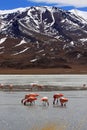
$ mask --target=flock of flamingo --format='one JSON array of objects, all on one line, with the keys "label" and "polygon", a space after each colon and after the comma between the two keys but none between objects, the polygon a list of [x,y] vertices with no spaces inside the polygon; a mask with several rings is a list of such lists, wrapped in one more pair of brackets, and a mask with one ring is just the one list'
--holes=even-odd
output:
[{"label": "flock of flamingo", "polygon": [[[60,101],[61,104],[61,106],[66,106],[66,104],[68,102],[68,98],[63,97],[64,95],[62,93],[57,93],[53,95],[53,105],[58,104],[59,101]],[[25,106],[27,103],[30,103],[30,106],[31,104],[35,103],[35,100],[37,100],[38,95],[39,96],[39,94],[36,93],[31,93],[24,96],[24,98],[21,100],[21,103],[23,103]],[[48,97],[43,97],[41,99],[42,102],[43,102],[44,105],[46,105],[47,104],[49,106],[49,100],[48,100]],[[42,85],[39,85],[35,83],[35,84],[32,84],[32,89],[33,87],[37,87],[38,89],[42,89],[43,87]],[[60,100],[58,101],[58,100]]]},{"label": "flock of flamingo", "polygon": [[[25,106],[28,102],[30,105],[34,103],[35,105],[35,100],[37,100],[37,97],[40,95],[36,93],[31,93],[26,95],[25,95],[23,99],[21,100],[21,104],[22,102]],[[58,104],[59,100],[61,105],[62,106],[66,106],[67,101],[68,103],[68,98],[62,97],[65,96],[61,93],[57,93],[53,95],[53,105]],[[47,104],[49,107],[49,102],[48,97],[42,97],[41,100],[45,106]]]},{"label": "flock of flamingo", "polygon": [[[36,93],[30,93],[26,95],[25,95],[23,99],[22,98],[21,103],[23,103],[25,106],[28,102],[30,105],[36,102],[34,101],[38,99],[37,97],[40,95]],[[68,103],[68,98],[62,97],[65,96],[61,93],[57,93],[53,95],[53,105],[58,104],[59,100],[61,105],[62,106],[66,106],[67,101]],[[49,102],[48,97],[42,97],[41,100],[45,106],[47,104],[49,107]],[[43,86],[35,84],[32,84],[32,87],[37,87],[41,89]],[[12,90],[13,89],[13,85],[11,83],[9,86],[9,90]],[[2,88],[3,90],[4,85],[2,84],[0,84],[0,88]]]}]

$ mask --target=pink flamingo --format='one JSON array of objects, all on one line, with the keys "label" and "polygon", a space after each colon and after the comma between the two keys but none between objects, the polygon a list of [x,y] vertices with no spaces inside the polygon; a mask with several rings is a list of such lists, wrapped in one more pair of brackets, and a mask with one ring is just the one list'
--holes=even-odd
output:
[{"label": "pink flamingo", "polygon": [[41,97],[41,101],[43,101],[43,104],[44,102],[46,107],[46,103],[49,107],[48,97],[43,97],[42,99]]},{"label": "pink flamingo", "polygon": [[61,106],[66,106],[66,102],[68,102],[68,98],[62,97],[60,99]]},{"label": "pink flamingo", "polygon": [[30,104],[30,105],[34,102],[36,102],[34,101],[38,99],[37,98],[32,96],[29,97],[24,100],[24,104],[25,106],[28,101]]},{"label": "pink flamingo", "polygon": [[21,100],[21,104],[22,103],[27,99],[30,97],[35,97],[40,96],[36,93],[29,93],[31,94],[26,94],[25,97]]},{"label": "pink flamingo", "polygon": [[58,103],[58,99],[63,96],[65,96],[61,93],[57,93],[53,95],[54,101],[53,99],[53,104],[55,104],[55,102]]}]

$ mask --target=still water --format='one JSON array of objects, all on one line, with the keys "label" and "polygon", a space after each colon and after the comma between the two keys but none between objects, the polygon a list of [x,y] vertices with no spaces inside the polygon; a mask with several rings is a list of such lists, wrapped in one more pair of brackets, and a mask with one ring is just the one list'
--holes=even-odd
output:
[{"label": "still water", "polygon": [[[29,106],[30,105],[24,106],[25,105],[21,104],[21,100],[27,92],[4,92],[0,91],[0,130],[87,130],[87,91],[61,91],[69,100],[66,106],[67,107],[61,107],[60,104],[60,102],[58,106],[53,106],[52,101],[53,103],[53,94],[56,92],[38,92],[39,94],[38,100],[36,101],[35,105]],[[48,96],[49,102],[49,106],[43,106],[40,98],[44,96]],[[49,127],[46,127],[47,126]]]},{"label": "still water", "polygon": [[0,75],[0,83],[2,83],[6,85],[10,84],[19,85],[29,85],[31,83],[36,83],[44,85],[60,85],[64,86],[62,85],[69,86],[82,86],[83,84],[87,84],[87,75]]}]

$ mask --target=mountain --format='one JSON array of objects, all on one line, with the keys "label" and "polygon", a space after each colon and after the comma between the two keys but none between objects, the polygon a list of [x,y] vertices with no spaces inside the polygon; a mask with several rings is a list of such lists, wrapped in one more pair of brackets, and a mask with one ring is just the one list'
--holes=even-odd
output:
[{"label": "mountain", "polygon": [[25,8],[21,8],[12,10],[4,11],[0,11],[0,67],[20,68],[39,67],[44,67],[42,68],[51,67],[56,67],[71,68],[72,63],[73,64],[82,65],[87,65],[87,21],[80,13],[76,13],[79,11],[65,11],[61,9],[54,7],[29,7]]}]

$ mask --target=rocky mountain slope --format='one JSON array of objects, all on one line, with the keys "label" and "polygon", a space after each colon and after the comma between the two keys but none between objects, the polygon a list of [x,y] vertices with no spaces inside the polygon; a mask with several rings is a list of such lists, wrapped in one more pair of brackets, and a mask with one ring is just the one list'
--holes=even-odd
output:
[{"label": "rocky mountain slope", "polygon": [[71,68],[71,64],[83,65],[87,65],[87,23],[86,19],[77,15],[71,11],[72,12],[65,11],[55,7],[28,7],[26,8],[21,8],[13,10],[7,11],[0,11],[0,67],[6,67],[19,68],[40,67],[46,68],[47,67],[56,67]]}]

